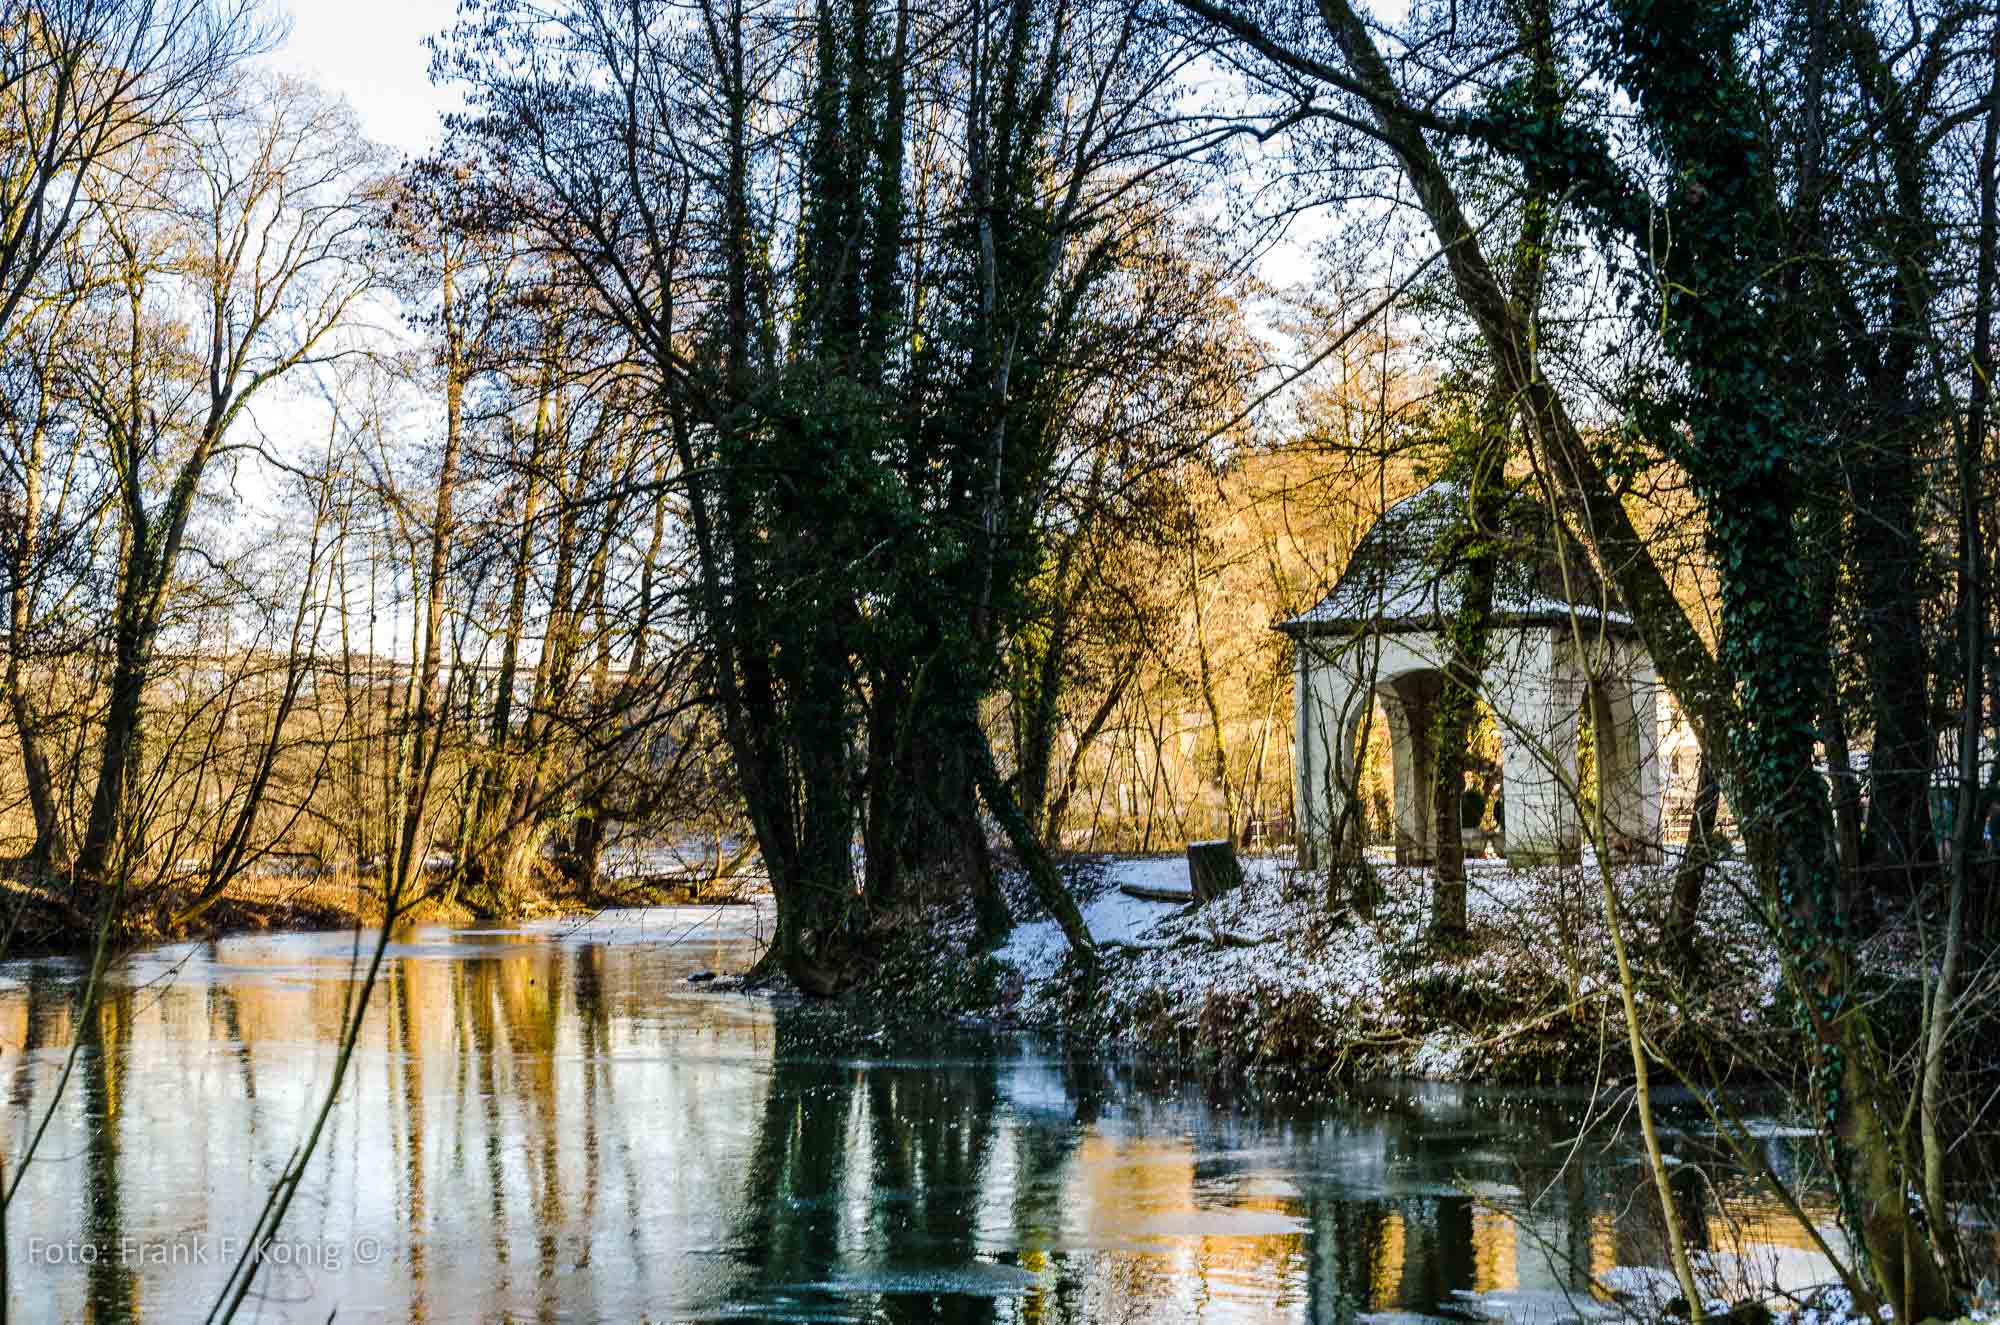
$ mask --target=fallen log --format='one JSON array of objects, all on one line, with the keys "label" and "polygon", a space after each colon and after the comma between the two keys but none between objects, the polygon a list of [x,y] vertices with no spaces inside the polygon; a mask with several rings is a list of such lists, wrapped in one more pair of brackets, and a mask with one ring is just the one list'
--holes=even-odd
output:
[{"label": "fallen log", "polygon": [[1097,945],[1101,950],[1138,952],[1170,950],[1176,948],[1209,944],[1219,947],[1252,948],[1276,941],[1279,936],[1275,934],[1249,935],[1220,930],[1209,933],[1190,932],[1167,939],[1151,940],[1099,939]]},{"label": "fallen log", "polygon": [[1138,900],[1171,903],[1188,903],[1197,900],[1195,894],[1187,889],[1164,888],[1135,883],[1124,883],[1119,886],[1122,893]]}]

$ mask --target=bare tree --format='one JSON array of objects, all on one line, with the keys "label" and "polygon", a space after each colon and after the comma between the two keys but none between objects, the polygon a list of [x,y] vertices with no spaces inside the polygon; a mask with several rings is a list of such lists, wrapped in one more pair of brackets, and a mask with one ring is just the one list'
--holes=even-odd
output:
[{"label": "bare tree", "polygon": [[75,365],[75,393],[99,430],[117,483],[121,542],[111,640],[112,664],[94,788],[77,861],[77,877],[101,885],[118,866],[127,793],[140,766],[145,691],[155,648],[195,507],[210,465],[226,453],[250,404],[291,371],[340,352],[337,333],[372,280],[362,259],[366,228],[359,190],[373,158],[346,112],[306,86],[261,80],[240,83],[218,98],[207,117],[133,149],[120,186],[134,206],[102,210],[102,240],[111,254],[97,353]]},{"label": "bare tree", "polygon": [[272,47],[279,35],[256,0],[8,0],[0,6],[0,213],[0,335],[4,333],[45,264],[92,205],[101,169],[162,132],[200,119],[213,86],[246,59]]}]

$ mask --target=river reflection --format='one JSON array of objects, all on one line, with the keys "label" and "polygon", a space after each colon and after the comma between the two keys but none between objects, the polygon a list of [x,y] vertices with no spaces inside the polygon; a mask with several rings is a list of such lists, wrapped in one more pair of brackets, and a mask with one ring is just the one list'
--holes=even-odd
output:
[{"label": "river reflection", "polygon": [[[861,1032],[814,1013],[690,986],[688,974],[747,967],[765,915],[665,909],[505,930],[418,929],[393,948],[344,1094],[245,1319],[518,1319],[1030,1322],[1382,1320],[1392,1314],[1487,1314],[1553,1320],[1596,1311],[1590,1280],[1664,1260],[1635,1143],[1601,1131],[1574,1147],[1580,1105],[1563,1097],[1424,1086],[1374,1088],[1315,1106],[1224,1095],[1162,1067],[1066,1059],[1019,1037],[959,1032]],[[154,950],[125,961],[89,1025],[73,1022],[81,967],[65,961],[0,964],[0,1073],[8,1099],[8,1157],[19,1155],[75,1036],[83,1040],[74,1077],[7,1220],[7,1296],[18,1319],[200,1318],[229,1272],[227,1260],[307,1125],[329,1075],[356,957],[353,935],[294,935]],[[1690,1199],[1697,1241],[1772,1261],[1792,1279],[1817,1277],[1796,1233],[1708,1164],[1686,1166],[1688,1181],[1721,1180],[1721,1201]]]}]

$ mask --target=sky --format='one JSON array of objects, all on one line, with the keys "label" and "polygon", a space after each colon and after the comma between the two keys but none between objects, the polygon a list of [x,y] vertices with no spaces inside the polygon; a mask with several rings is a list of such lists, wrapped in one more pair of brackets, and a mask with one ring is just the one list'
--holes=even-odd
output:
[{"label": "sky", "polygon": [[357,111],[369,136],[402,154],[415,154],[436,140],[440,115],[456,101],[431,86],[427,74],[429,55],[422,40],[449,27],[456,8],[455,0],[281,0],[280,8],[292,23],[289,38],[268,60],[274,68],[306,76],[347,99]]},{"label": "sky", "polygon": [[[457,0],[275,0],[274,8],[289,21],[290,35],[263,62],[273,70],[305,77],[347,100],[359,115],[365,133],[398,157],[419,154],[437,143],[443,113],[456,106],[456,99],[433,89],[427,75],[429,56],[422,39],[450,26]],[[304,378],[280,383],[261,397],[252,411],[259,425],[279,441],[279,449],[312,448],[323,442],[327,421],[326,405]],[[255,463],[243,463],[235,469],[234,492],[246,511],[264,519],[283,518],[283,503],[272,493],[272,473]],[[389,629],[401,632],[407,619],[392,612]],[[395,326],[393,311],[382,310],[377,325]]]},{"label": "sky", "polygon": [[[429,53],[423,41],[451,27],[458,0],[273,0],[290,22],[290,36],[266,59],[273,68],[306,77],[346,99],[359,115],[366,134],[399,157],[421,154],[438,143],[442,115],[460,104],[456,95],[433,87],[428,76]],[[1313,247],[1325,224],[1322,216],[1295,217],[1286,239],[1259,256],[1258,274],[1276,286],[1295,286],[1307,281],[1314,271]],[[1371,7],[1379,14],[1404,8],[1403,0],[1375,0]]]}]

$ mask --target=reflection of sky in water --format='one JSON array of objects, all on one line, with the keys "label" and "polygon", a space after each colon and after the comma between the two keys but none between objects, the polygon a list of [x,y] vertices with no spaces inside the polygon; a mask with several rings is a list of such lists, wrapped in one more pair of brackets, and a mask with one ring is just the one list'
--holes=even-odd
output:
[{"label": "reflection of sky in water", "polygon": [[[1632,1142],[1598,1134],[1576,1147],[1577,1100],[1428,1086],[1369,1088],[1322,1107],[1254,1100],[1149,1066],[1066,1059],[1017,1038],[962,1032],[845,1033],[815,1015],[687,985],[687,974],[745,967],[769,912],[683,908],[480,930],[417,929],[395,944],[344,1095],[280,1239],[319,1261],[272,1270],[259,1319],[482,1319],[507,1313],[605,1319],[1018,1322],[1570,1319],[1592,1312],[1591,1280],[1643,1289],[1664,1257],[1648,1186]],[[12,1304],[28,1318],[201,1314],[228,1270],[213,1253],[244,1230],[320,1099],[357,956],[352,934],[257,937],[150,951],[119,967],[59,1112],[8,1222]],[[17,1154],[70,1045],[81,965],[53,960],[0,966],[0,1088],[8,1092],[8,1154]],[[1823,1277],[1799,1232],[1737,1182],[1696,1230],[1725,1269],[1735,1256],[1797,1284]],[[49,1266],[46,1249],[84,1242],[111,1249],[96,1265]],[[1705,1145],[1689,1115],[1678,1146]]]}]

